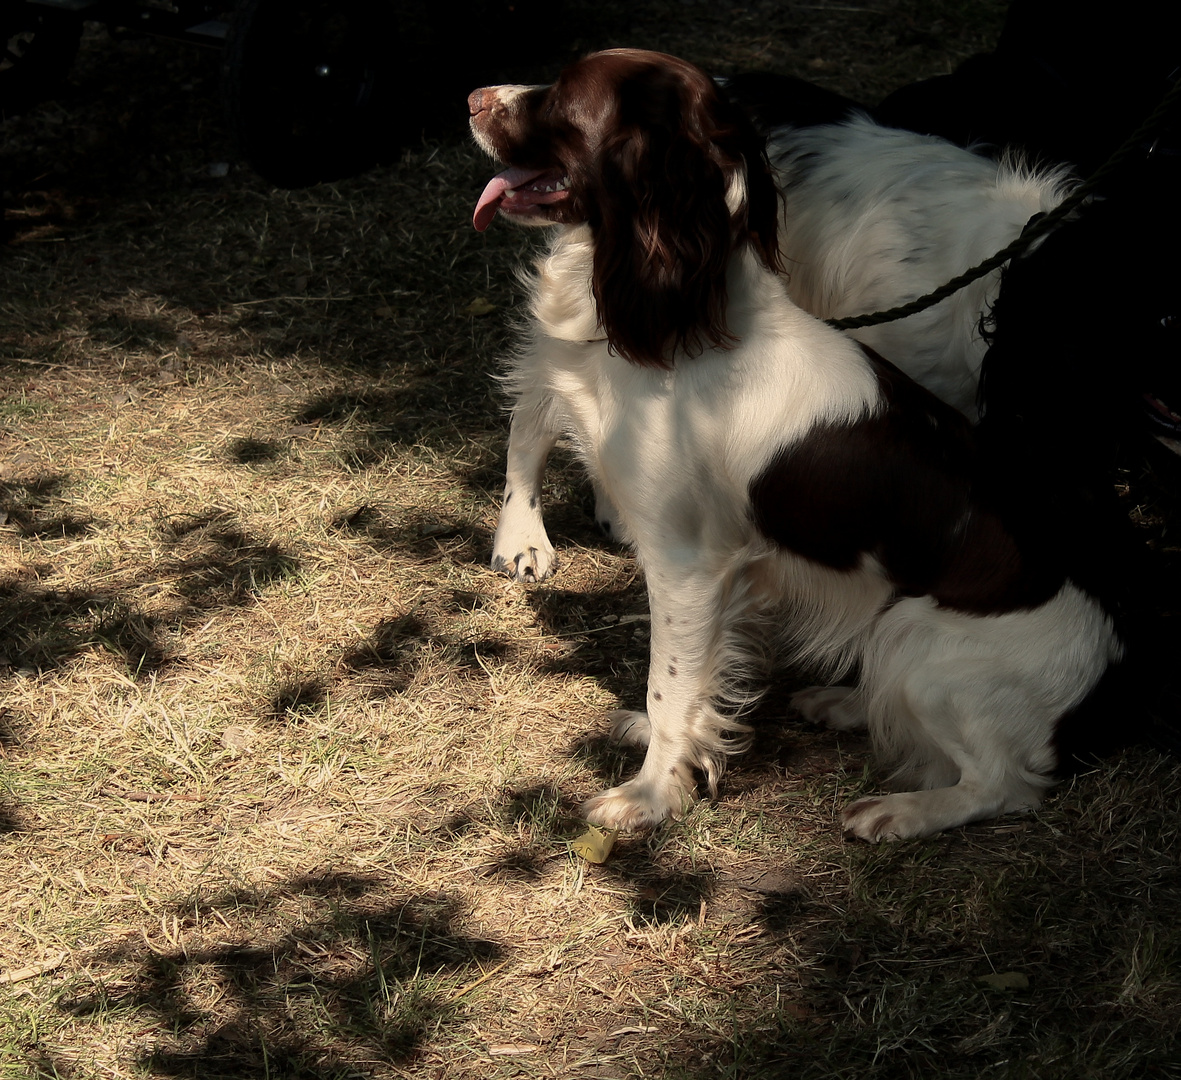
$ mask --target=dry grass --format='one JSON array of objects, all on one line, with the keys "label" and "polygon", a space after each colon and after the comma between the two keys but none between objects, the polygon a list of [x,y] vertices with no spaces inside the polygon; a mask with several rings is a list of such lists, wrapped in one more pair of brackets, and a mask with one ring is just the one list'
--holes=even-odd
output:
[{"label": "dry grass", "polygon": [[[560,460],[548,490],[563,567],[551,586],[518,588],[486,569],[498,501],[505,426],[490,376],[507,342],[522,236],[499,228],[480,238],[467,223],[486,170],[455,128],[439,128],[392,166],[340,184],[281,193],[238,169],[217,180],[207,166],[228,157],[214,100],[217,57],[156,43],[113,44],[92,36],[63,99],[5,123],[14,240],[0,253],[0,778],[0,1077],[623,1077],[1180,1076],[1178,765],[1135,750],[1060,789],[1040,814],[881,850],[842,842],[833,823],[838,805],[870,783],[863,743],[785,724],[782,692],[767,697],[755,749],[726,778],[721,799],[651,837],[624,838],[603,867],[572,856],[573,806],[633,764],[604,743],[603,710],[641,698],[646,658],[645,598],[631,558],[597,541],[576,470]],[[991,39],[999,4],[686,5],[571,7],[544,76],[572,49],[623,42],[667,48],[724,70],[777,67],[871,100],[908,79],[945,70]]]}]

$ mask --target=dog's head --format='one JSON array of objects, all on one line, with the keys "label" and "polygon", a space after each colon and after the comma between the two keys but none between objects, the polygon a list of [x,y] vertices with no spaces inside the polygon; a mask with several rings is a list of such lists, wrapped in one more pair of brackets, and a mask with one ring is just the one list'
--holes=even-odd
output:
[{"label": "dog's head", "polygon": [[472,132],[478,144],[507,168],[487,184],[474,213],[475,228],[484,230],[498,213],[523,225],[588,224],[594,239],[593,291],[600,321],[613,349],[633,362],[667,366],[675,352],[694,354],[733,343],[725,319],[727,265],[737,247],[749,244],[767,266],[778,268],[776,191],[761,141],[742,114],[725,100],[715,83],[696,67],[672,56],[636,50],[612,50],[591,55],[567,67],[552,86],[489,86],[469,96]]}]

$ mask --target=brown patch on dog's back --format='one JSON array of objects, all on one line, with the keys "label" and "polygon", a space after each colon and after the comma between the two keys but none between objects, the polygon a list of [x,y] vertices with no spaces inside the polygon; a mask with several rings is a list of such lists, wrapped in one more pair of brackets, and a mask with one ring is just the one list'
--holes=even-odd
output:
[{"label": "brown patch on dog's back", "polygon": [[879,380],[881,408],[856,422],[815,427],[801,440],[783,448],[749,487],[756,527],[780,546],[836,569],[853,569],[868,555],[880,562],[901,595],[931,595],[942,606],[983,614],[1036,606],[1056,594],[1065,577],[1048,556],[1046,545],[1026,530],[1014,530],[1001,486],[989,473],[967,420],[871,351],[865,350]]}]

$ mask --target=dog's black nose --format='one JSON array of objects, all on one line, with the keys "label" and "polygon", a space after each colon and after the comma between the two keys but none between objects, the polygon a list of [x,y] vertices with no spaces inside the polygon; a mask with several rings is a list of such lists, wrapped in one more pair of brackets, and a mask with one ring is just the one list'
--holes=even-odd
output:
[{"label": "dog's black nose", "polygon": [[489,103],[487,99],[489,92],[489,88],[483,88],[473,91],[468,97],[469,116],[475,116],[489,107]]}]

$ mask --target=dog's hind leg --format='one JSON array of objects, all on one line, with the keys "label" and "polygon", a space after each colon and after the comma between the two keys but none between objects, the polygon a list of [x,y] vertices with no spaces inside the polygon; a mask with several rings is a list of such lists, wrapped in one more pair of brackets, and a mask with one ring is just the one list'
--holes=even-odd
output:
[{"label": "dog's hind leg", "polygon": [[965,772],[958,783],[950,787],[888,794],[860,799],[849,805],[842,813],[842,824],[846,834],[870,841],[897,840],[931,836],[941,831],[1015,811],[1033,809],[1040,803],[1046,784],[1041,785],[1015,777],[999,780]]},{"label": "dog's hind leg", "polygon": [[791,694],[790,704],[803,718],[813,723],[822,723],[832,730],[847,731],[862,731],[869,725],[857,688],[842,686],[813,686]]},{"label": "dog's hind leg", "polygon": [[929,836],[943,830],[1007,813],[1036,807],[1050,784],[1056,758],[1052,743],[1056,717],[1033,688],[1026,687],[1016,671],[1000,669],[994,659],[958,660],[951,662],[929,662],[908,673],[896,689],[870,700],[870,733],[882,758],[897,765],[895,776],[922,789],[860,799],[845,809],[841,819],[846,833],[870,841]]},{"label": "dog's hind leg", "polygon": [[594,517],[597,525],[606,537],[618,543],[623,543],[623,533],[615,506],[596,481],[594,485],[595,501]]}]

